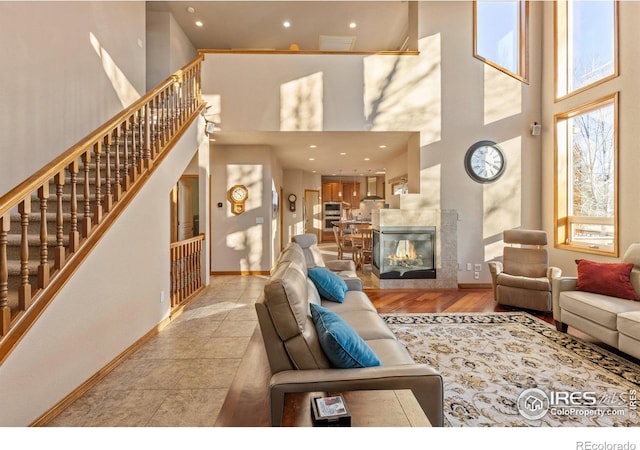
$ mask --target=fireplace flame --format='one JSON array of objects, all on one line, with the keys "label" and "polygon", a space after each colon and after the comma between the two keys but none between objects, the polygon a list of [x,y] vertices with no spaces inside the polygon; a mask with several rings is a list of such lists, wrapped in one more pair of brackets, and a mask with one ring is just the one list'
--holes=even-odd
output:
[{"label": "fireplace flame", "polygon": [[394,254],[390,255],[390,259],[397,260],[395,261],[415,260],[417,256],[415,248],[413,244],[410,240],[399,240],[396,250]]}]

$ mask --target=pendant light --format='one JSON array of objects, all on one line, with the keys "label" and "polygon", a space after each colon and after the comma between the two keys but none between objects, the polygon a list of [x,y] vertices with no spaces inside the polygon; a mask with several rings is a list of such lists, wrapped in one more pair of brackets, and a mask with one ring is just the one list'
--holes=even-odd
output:
[{"label": "pendant light", "polygon": [[354,170],[353,185],[353,192],[352,194],[354,197],[357,196],[356,187],[356,170]]}]

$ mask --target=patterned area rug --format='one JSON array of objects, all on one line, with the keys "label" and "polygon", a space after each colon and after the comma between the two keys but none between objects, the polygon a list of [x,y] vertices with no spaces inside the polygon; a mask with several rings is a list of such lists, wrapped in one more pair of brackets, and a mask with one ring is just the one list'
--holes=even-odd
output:
[{"label": "patterned area rug", "polygon": [[414,360],[432,366],[442,374],[444,382],[445,425],[452,427],[515,426],[637,426],[640,421],[640,404],[635,399],[640,386],[640,366],[589,343],[559,332],[551,325],[523,312],[506,313],[416,314],[386,314],[382,316],[399,339],[406,345]]}]

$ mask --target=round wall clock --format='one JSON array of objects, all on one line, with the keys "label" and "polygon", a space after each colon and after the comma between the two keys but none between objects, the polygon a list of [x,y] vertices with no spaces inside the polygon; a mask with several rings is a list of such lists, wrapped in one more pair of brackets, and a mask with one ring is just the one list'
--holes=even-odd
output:
[{"label": "round wall clock", "polygon": [[496,181],[504,172],[506,168],[506,161],[505,156],[501,148],[493,141],[484,140],[475,143],[467,150],[464,161],[465,169],[470,177],[474,180],[480,183],[490,183]]},{"label": "round wall clock", "polygon": [[245,203],[248,197],[248,189],[243,185],[234,185],[229,191],[229,197],[232,204],[232,212],[235,214],[242,214],[245,210]]}]

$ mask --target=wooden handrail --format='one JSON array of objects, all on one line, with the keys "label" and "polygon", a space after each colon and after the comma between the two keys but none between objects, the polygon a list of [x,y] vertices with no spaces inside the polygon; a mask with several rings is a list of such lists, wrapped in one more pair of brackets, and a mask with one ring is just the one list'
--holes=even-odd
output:
[{"label": "wooden handrail", "polygon": [[151,174],[204,108],[200,87],[202,54],[137,101],[56,158],[33,175],[0,198],[0,365],[108,229],[140,190]]},{"label": "wooden handrail", "polygon": [[145,105],[153,98],[168,87],[174,84],[178,80],[182,79],[185,73],[199,66],[204,59],[202,54],[179,70],[124,110],[54,159],[49,163],[0,198],[0,216],[11,210],[11,208],[42,185],[45,179],[49,180],[56,174],[63,170],[83,152],[111,130],[124,121]]}]

